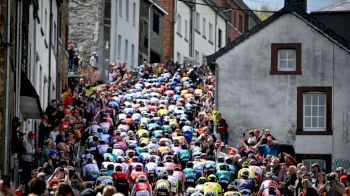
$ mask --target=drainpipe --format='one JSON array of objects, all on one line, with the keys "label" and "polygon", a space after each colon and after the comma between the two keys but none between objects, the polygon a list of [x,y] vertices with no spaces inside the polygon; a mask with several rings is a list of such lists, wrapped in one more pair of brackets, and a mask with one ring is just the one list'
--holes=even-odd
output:
[{"label": "drainpipe", "polygon": [[150,62],[151,50],[151,19],[152,13],[151,15],[151,10],[154,4],[154,0],[152,0],[152,4],[148,7],[148,15],[149,13],[148,18],[148,62]]},{"label": "drainpipe", "polygon": [[217,21],[218,19],[217,12],[215,12],[215,29],[214,27],[215,31],[215,35],[213,36],[215,36],[214,41],[214,52],[218,51],[217,50],[217,29],[218,31],[217,26]]},{"label": "drainpipe", "polygon": [[[190,17],[192,18],[190,18],[191,22],[190,24],[191,24],[190,30],[191,34],[190,49],[190,57],[194,58],[195,50],[195,34],[196,12],[196,4],[192,4],[193,8],[192,6],[191,11]],[[196,3],[196,0],[194,0],[194,3]]]},{"label": "drainpipe", "polygon": [[[10,62],[10,55],[11,51],[10,46],[7,45],[6,64],[6,77],[5,75],[6,81],[4,89],[5,91],[5,100],[4,104],[5,106],[5,112],[3,113],[4,123],[4,144],[6,150],[7,147],[11,146],[9,144],[9,127],[10,129],[9,122],[9,114],[8,116],[9,110],[9,103],[8,105],[9,97],[9,82],[10,84],[9,77],[11,67]],[[11,28],[10,23],[11,25],[11,19],[12,5],[11,0],[7,0],[7,7],[8,5],[7,12],[7,41],[5,42],[10,43],[11,41],[11,37],[10,32],[11,34]],[[9,170],[8,161],[8,152],[7,154],[5,150],[3,159],[3,174],[8,175]]]},{"label": "drainpipe", "polygon": [[22,3],[23,5],[22,1],[17,1],[16,8],[17,13],[16,24],[16,43],[17,47],[15,48],[16,56],[16,60],[15,79],[16,77],[15,86],[16,90],[15,97],[15,103],[14,110],[15,116],[17,116],[21,118],[19,109],[20,101],[20,92],[21,72],[22,69],[21,64],[21,57],[22,53],[21,48],[22,38],[21,34],[22,28]]},{"label": "drainpipe", "polygon": [[50,23],[49,26],[49,34],[48,32],[49,38],[49,64],[48,62],[49,67],[49,71],[48,84],[48,102],[46,103],[50,103],[51,95],[51,79],[52,81],[51,76],[51,51],[52,43],[51,45],[52,40],[51,36],[52,30],[52,0],[50,0],[49,22]]}]

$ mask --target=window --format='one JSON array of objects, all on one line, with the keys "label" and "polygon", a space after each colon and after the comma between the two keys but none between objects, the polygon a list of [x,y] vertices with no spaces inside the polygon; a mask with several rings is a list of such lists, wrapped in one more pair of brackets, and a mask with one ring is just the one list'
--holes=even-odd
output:
[{"label": "window", "polygon": [[188,20],[185,20],[185,40],[188,41]]},{"label": "window", "polygon": [[56,52],[56,47],[57,41],[56,43],[57,37],[57,26],[55,22],[52,23],[54,23],[53,26],[52,39],[51,37],[52,44],[54,51],[55,54]]},{"label": "window", "polygon": [[196,32],[200,33],[200,15],[197,11],[196,14],[196,25],[195,23],[196,27],[195,25],[196,29],[195,27]]},{"label": "window", "polygon": [[135,60],[135,46],[136,45],[132,44],[131,49],[131,65],[129,66],[134,67],[135,66],[134,63],[135,63],[134,58]]},{"label": "window", "polygon": [[133,2],[133,26],[137,25],[136,24],[136,4],[137,3]]},{"label": "window", "polygon": [[145,19],[143,22],[143,29],[142,29],[144,41],[143,39],[144,42],[143,45],[146,50],[148,47],[148,23]]},{"label": "window", "polygon": [[236,18],[236,11],[233,11],[233,23],[234,27],[237,27]]},{"label": "window", "polygon": [[45,8],[45,20],[44,33],[47,34],[46,31],[47,33],[47,19],[48,19],[47,15],[47,11]]},{"label": "window", "polygon": [[213,26],[210,22],[209,25],[209,42],[213,44]]},{"label": "window", "polygon": [[300,75],[302,74],[301,67],[301,44],[299,43],[283,43],[281,44],[277,43],[273,43],[271,46],[271,69],[270,74],[273,75]]},{"label": "window", "polygon": [[125,50],[124,57],[124,61],[127,62],[128,60],[128,40],[125,40],[125,45],[124,52]]},{"label": "window", "polygon": [[203,16],[203,22],[202,29],[203,27],[202,31],[202,34],[205,39],[206,39],[206,20]]},{"label": "window", "polygon": [[182,37],[181,32],[181,16],[182,15],[178,14],[177,19],[177,34]]},{"label": "window", "polygon": [[241,15],[239,15],[239,31],[242,32],[243,32],[243,16]]},{"label": "window", "polygon": [[158,34],[159,34],[160,28],[159,24],[160,26],[160,18],[157,14],[153,13],[153,31],[157,33]]},{"label": "window", "polygon": [[126,20],[128,23],[129,19],[129,0],[126,0]]},{"label": "window", "polygon": [[332,87],[298,87],[297,90],[297,134],[304,135],[332,135]]},{"label": "window", "polygon": [[200,58],[199,55],[199,51],[195,50],[195,59],[198,63],[200,59],[198,58]]},{"label": "window", "polygon": [[177,61],[178,63],[182,63],[181,60],[181,55],[178,51],[176,57],[177,57]]},{"label": "window", "polygon": [[123,5],[122,3],[123,1],[124,0],[119,0],[119,16],[122,17],[123,6],[122,8]]},{"label": "window", "polygon": [[325,168],[327,173],[331,172],[332,168],[332,155],[328,154],[296,154],[296,158],[297,162],[301,162],[302,163],[307,167],[307,171],[313,171],[310,169],[312,169],[311,165],[314,163],[318,163],[320,166],[320,168]]},{"label": "window", "polygon": [[295,71],[296,69],[296,50],[294,49],[280,49],[277,51],[278,55],[278,68],[277,66],[278,71]]},{"label": "window", "polygon": [[118,35],[118,51],[117,52],[118,56],[117,54],[118,59],[121,59],[121,45],[122,39],[121,35]]},{"label": "window", "polygon": [[309,93],[304,93],[303,98],[304,96],[303,117],[303,129],[309,131],[320,131],[325,130],[326,121],[326,97],[325,93],[321,93],[311,92]]},{"label": "window", "polygon": [[150,63],[160,63],[160,59],[161,59],[160,55],[155,52],[152,50],[151,49],[150,56]]},{"label": "window", "polygon": [[218,48],[221,48],[222,46],[222,30],[220,29],[218,29]]},{"label": "window", "polygon": [[307,169],[307,171],[312,171],[312,164],[317,163],[319,164],[320,168],[326,168],[326,161],[321,159],[303,159],[302,162],[306,167]]}]

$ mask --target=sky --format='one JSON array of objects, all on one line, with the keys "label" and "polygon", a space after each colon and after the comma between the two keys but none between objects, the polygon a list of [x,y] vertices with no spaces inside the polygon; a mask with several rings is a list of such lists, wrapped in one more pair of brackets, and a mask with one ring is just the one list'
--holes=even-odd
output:
[{"label": "sky", "polygon": [[[268,5],[271,9],[275,11],[278,10],[283,7],[284,3],[284,0],[242,0],[252,9],[258,9],[262,6],[260,5]],[[307,0],[307,4],[308,12],[313,11],[315,11],[328,6],[334,3],[340,1],[338,0]]]}]

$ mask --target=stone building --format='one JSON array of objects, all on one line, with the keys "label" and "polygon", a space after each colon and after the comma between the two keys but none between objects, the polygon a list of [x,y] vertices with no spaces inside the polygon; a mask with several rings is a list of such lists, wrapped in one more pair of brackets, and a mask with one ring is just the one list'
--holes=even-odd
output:
[{"label": "stone building", "polygon": [[215,62],[217,66],[216,76],[218,96],[217,107],[229,124],[231,144],[236,144],[246,130],[254,128],[270,128],[278,143],[285,143],[294,145],[297,160],[304,163],[310,171],[312,163],[317,162],[322,168],[326,168],[328,172],[332,170],[332,162],[350,163],[349,149],[350,149],[349,119],[350,103],[349,105],[350,93],[349,79],[350,69],[349,65],[350,57],[350,42],[337,34],[306,12],[306,0],[285,0],[285,6],[269,18],[245,33],[214,54],[208,57],[209,62]]},{"label": "stone building", "polygon": [[69,38],[68,42],[76,45],[76,50],[80,55],[85,63],[85,64],[89,64],[89,60],[92,54],[92,52],[96,52],[98,57],[98,67],[100,71],[100,79],[105,80],[107,75],[106,70],[108,66],[110,57],[110,37],[111,29],[111,0],[70,0],[69,5]]}]

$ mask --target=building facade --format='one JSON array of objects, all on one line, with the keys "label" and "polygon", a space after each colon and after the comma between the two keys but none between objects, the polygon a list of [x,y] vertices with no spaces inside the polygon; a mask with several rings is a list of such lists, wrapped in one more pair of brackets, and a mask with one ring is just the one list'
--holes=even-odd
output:
[{"label": "building facade", "polygon": [[253,11],[247,11],[251,9],[241,0],[218,0],[219,4],[227,9],[225,11],[229,14],[229,18],[226,24],[226,35],[227,42],[231,42],[232,41],[239,36],[256,25],[261,22],[259,18],[258,18]]},{"label": "building facade", "polygon": [[347,125],[349,121],[348,115],[350,108],[348,101],[350,97],[349,80],[346,76],[350,74],[350,69],[347,63],[350,59],[350,46],[348,41],[331,31],[321,23],[306,13],[306,3],[299,0],[289,0],[284,8],[234,41],[216,53],[208,57],[211,62],[215,60],[218,68],[217,74],[218,102],[218,109],[228,121],[230,129],[230,142],[235,143],[247,129],[256,128],[270,128],[278,142],[294,145],[298,161],[302,161],[309,167],[313,162],[317,162],[329,172],[334,162],[349,163],[350,134]]},{"label": "building facade", "polygon": [[60,7],[64,1],[58,0],[43,0],[23,1],[1,0],[0,25],[1,44],[0,47],[1,52],[0,59],[1,66],[0,71],[1,84],[0,91],[1,93],[0,98],[1,102],[0,111],[1,115],[0,120],[0,130],[1,148],[4,149],[1,153],[1,163],[2,173],[6,174],[10,174],[10,170],[13,165],[10,161],[12,152],[11,151],[12,124],[11,122],[14,117],[18,117],[22,123],[22,129],[25,133],[29,130],[38,130],[39,120],[42,113],[42,108],[46,108],[47,104],[50,99],[58,99],[57,86],[60,86],[56,79],[58,56],[58,15]]},{"label": "building facade", "polygon": [[153,63],[157,63],[161,62],[163,51],[163,45],[164,47],[163,39],[163,35],[165,30],[163,26],[164,16],[169,13],[159,5],[156,1],[150,0],[140,0],[140,7],[139,30],[139,50],[138,63],[142,64],[144,60]]},{"label": "building facade", "polygon": [[138,0],[120,0],[118,1],[111,1],[111,36],[110,41],[111,45],[110,50],[110,63],[117,63],[126,62],[129,68],[132,67],[137,67],[138,63],[138,57],[139,35],[140,1]]},{"label": "building facade", "polygon": [[199,0],[193,3],[177,1],[176,6],[176,16],[174,32],[174,51],[175,61],[181,63],[183,62],[191,64],[205,64],[206,62],[205,58],[206,56],[215,52],[222,47],[226,45],[226,22],[228,18],[228,14],[216,8],[217,4],[213,1]]}]

